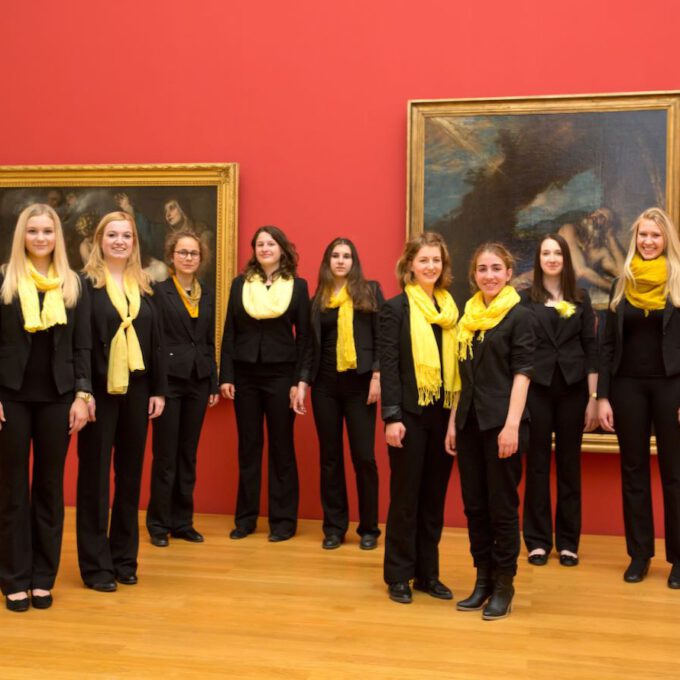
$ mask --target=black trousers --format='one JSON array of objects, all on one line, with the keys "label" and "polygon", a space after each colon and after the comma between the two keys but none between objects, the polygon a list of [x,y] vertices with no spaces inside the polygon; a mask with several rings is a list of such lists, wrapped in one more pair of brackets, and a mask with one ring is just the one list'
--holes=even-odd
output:
[{"label": "black trousers", "polygon": [[358,375],[353,371],[345,373],[336,373],[333,378],[323,377],[315,383],[312,392],[312,400],[314,419],[319,440],[321,501],[324,512],[323,529],[325,536],[335,535],[344,536],[349,525],[349,513],[345,474],[343,442],[343,420],[347,426],[351,457],[356,479],[360,521],[357,530],[358,535],[371,534],[377,536],[381,534],[378,525],[378,475],[374,452],[376,411],[376,404],[366,405],[372,373]]},{"label": "black trousers", "polygon": [[552,434],[555,433],[555,457],[557,477],[557,499],[555,519],[555,542],[558,551],[565,550],[578,553],[581,528],[581,449],[585,411],[588,401],[588,391],[586,378],[572,385],[566,385],[559,367],[556,367],[551,385],[547,387],[531,382],[527,402],[531,419],[529,445],[526,461],[526,483],[524,499],[523,532],[526,545],[529,551],[540,548],[550,552],[553,544],[550,481]]},{"label": "black trousers", "polygon": [[427,579],[439,576],[439,559],[438,546],[443,528],[445,499],[454,458],[445,452],[444,445],[450,412],[438,404],[425,408],[420,416],[404,412],[402,421],[406,429],[402,448],[388,447],[391,474],[390,481],[390,504],[386,528],[384,567],[384,579],[386,583],[403,582],[413,578]]},{"label": "black trousers", "polygon": [[[20,402],[4,400],[3,404],[5,419],[0,430],[0,587],[4,595],[36,588],[50,590],[54,585],[60,559],[64,514],[63,481],[65,461],[69,442],[68,425],[70,403],[42,403]],[[31,440],[33,444],[32,484],[30,480],[30,450]]]},{"label": "black trousers", "polygon": [[193,528],[193,496],[196,479],[196,454],[210,391],[210,379],[177,380],[171,378],[163,414],[152,422],[153,432],[153,459],[151,475],[151,492],[146,518],[146,523],[149,533],[154,535]]},{"label": "black trousers", "polygon": [[[88,585],[111,579],[116,575],[127,576],[136,573],[139,541],[138,513],[142,471],[148,423],[148,403],[150,396],[150,385],[145,375],[131,378],[127,395],[111,395],[95,388],[96,410],[96,421],[87,425],[78,435],[78,469],[76,525],[79,566],[83,580]],[[112,456],[112,448],[115,490],[109,527],[110,471]]]},{"label": "black trousers", "polygon": [[525,451],[528,438],[528,425],[525,420],[520,426],[520,447],[519,452],[505,459],[498,458],[498,436],[502,428],[480,431],[475,413],[471,411],[464,426],[457,434],[458,459],[464,508],[467,519],[471,553],[476,567],[491,567],[502,572],[515,574],[520,547],[519,520],[519,498],[517,489],[522,473],[521,452]]},{"label": "black trousers", "polygon": [[296,532],[299,495],[299,486],[294,444],[294,412],[290,408],[289,393],[293,380],[294,364],[248,364],[238,361],[235,366],[235,410],[238,432],[239,480],[235,518],[235,525],[246,532],[254,532],[259,514],[262,460],[264,441],[263,427],[266,420],[268,442],[269,522],[272,533],[283,536],[291,536]]},{"label": "black trousers", "polygon": [[628,554],[633,558],[645,559],[654,556],[654,531],[651,495],[650,464],[650,440],[652,423],[657,442],[658,460],[663,492],[666,558],[671,563],[680,563],[680,425],[678,421],[678,409],[680,405],[680,377],[636,378],[619,376],[612,379],[610,399],[614,415],[614,424],[620,448],[624,518]]}]

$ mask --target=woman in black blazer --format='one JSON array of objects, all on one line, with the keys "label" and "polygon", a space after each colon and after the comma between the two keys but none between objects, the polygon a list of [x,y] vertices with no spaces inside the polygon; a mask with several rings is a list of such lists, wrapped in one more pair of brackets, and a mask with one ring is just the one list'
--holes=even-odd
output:
[{"label": "woman in black blazer", "polygon": [[146,521],[152,545],[166,548],[170,535],[192,542],[204,542],[204,537],[193,527],[193,495],[196,478],[196,455],[206,407],[215,405],[219,399],[214,339],[215,301],[213,290],[197,280],[197,272],[204,261],[206,247],[195,232],[179,230],[171,233],[165,244],[165,258],[171,268],[171,277],[155,285],[153,301],[158,310],[161,322],[168,369],[168,386],[164,411],[161,416],[153,421],[153,462],[151,474],[151,492]]},{"label": "woman in black blazer", "polygon": [[269,448],[269,542],[279,542],[291,538],[296,533],[299,490],[293,435],[294,415],[292,408],[300,380],[303,355],[309,324],[309,297],[306,280],[296,277],[298,256],[294,246],[277,226],[258,228],[251,241],[252,255],[243,274],[235,278],[231,287],[221,351],[220,388],[223,397],[234,400],[238,434],[239,480],[234,529],[230,533],[231,539],[242,539],[255,531],[259,511],[262,455],[264,440],[263,426],[266,419]]},{"label": "woman in black blazer", "polygon": [[633,583],[642,581],[647,574],[654,551],[654,534],[650,474],[650,438],[653,426],[656,438],[664,507],[666,559],[673,565],[668,580],[669,588],[680,589],[680,457],[677,452],[680,428],[680,243],[676,227],[668,215],[660,208],[650,208],[641,214],[632,226],[632,237],[622,275],[613,286],[606,318],[597,394],[600,425],[607,431],[616,432],[620,449],[624,518],[627,548],[631,561],[624,574],[624,580]]},{"label": "woman in black blazer", "polygon": [[306,388],[313,383],[312,400],[315,423],[319,440],[321,476],[321,499],[324,515],[322,548],[337,549],[344,541],[349,521],[349,515],[344,466],[343,435],[343,420],[346,424],[358,492],[360,549],[375,549],[380,531],[378,527],[378,474],[375,459],[375,432],[376,404],[380,396],[380,379],[377,340],[377,313],[384,300],[378,283],[365,281],[355,246],[349,239],[336,238],[326,247],[320,268],[317,290],[312,303],[311,324],[300,386],[294,406],[296,413],[303,414]]},{"label": "woman in black blazer", "polygon": [[576,287],[575,276],[568,245],[562,236],[550,233],[542,239],[535,252],[533,286],[521,294],[522,304],[533,312],[537,343],[527,402],[530,416],[530,437],[527,461],[523,524],[523,535],[529,553],[528,560],[530,564],[541,566],[546,564],[553,544],[552,515],[550,493],[550,474],[552,438],[554,432],[557,481],[557,500],[555,524],[555,542],[562,566],[577,566],[581,524],[581,483],[580,454],[583,432],[592,431],[597,425],[597,344],[595,318],[588,293]]},{"label": "woman in black blazer", "polygon": [[[34,608],[45,609],[53,605],[51,593],[59,566],[64,517],[63,480],[64,467],[70,436],[86,425],[88,416],[86,403],[91,394],[90,365],[89,299],[77,275],[69,268],[60,219],[52,208],[43,204],[31,204],[19,216],[13,238],[10,258],[0,277],[0,582],[8,610],[22,612],[30,608],[29,590]],[[33,446],[32,481],[30,461],[31,442]]]},{"label": "woman in black blazer", "polygon": [[390,501],[385,540],[384,576],[390,599],[406,605],[413,600],[409,580],[414,579],[414,588],[437,598],[450,600],[453,596],[451,590],[439,580],[438,546],[443,526],[445,497],[454,459],[445,452],[445,440],[448,418],[455,394],[460,388],[455,352],[458,311],[446,288],[451,280],[448,251],[442,236],[433,232],[425,232],[407,242],[397,266],[397,275],[404,292],[384,303],[379,316],[379,334],[382,414],[390,462]]},{"label": "woman in black blazer", "polygon": [[520,548],[518,487],[522,470],[520,453],[526,450],[528,438],[528,416],[526,401],[535,348],[532,314],[521,305],[519,295],[509,284],[512,274],[513,258],[502,245],[491,243],[479,247],[470,262],[470,282],[475,294],[466,304],[465,313],[459,324],[459,350],[462,390],[457,410],[451,414],[447,436],[447,450],[453,455],[457,449],[463,499],[468,525],[471,552],[477,572],[477,578],[472,595],[457,603],[457,610],[468,611],[483,609],[482,617],[488,621],[509,615],[514,594],[513,582]]},{"label": "woman in black blazer", "polygon": [[[112,212],[100,219],[93,238],[93,247],[84,270],[92,305],[91,324],[93,342],[92,361],[93,399],[89,405],[91,422],[78,437],[78,470],[76,523],[79,566],[85,586],[98,591],[109,592],[116,590],[116,581],[125,585],[137,584],[137,560],[139,540],[138,515],[142,471],[148,421],[161,415],[164,407],[167,379],[158,312],[150,299],[152,292],[148,277],[141,269],[138,238],[134,218],[123,212]],[[110,472],[113,448],[115,490],[109,526]]]}]

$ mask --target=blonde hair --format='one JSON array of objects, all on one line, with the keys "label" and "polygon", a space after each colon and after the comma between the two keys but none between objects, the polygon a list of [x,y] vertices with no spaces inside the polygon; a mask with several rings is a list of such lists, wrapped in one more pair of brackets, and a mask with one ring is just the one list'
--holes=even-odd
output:
[{"label": "blonde hair", "polygon": [[114,221],[124,221],[130,224],[133,235],[133,243],[131,255],[127,260],[124,273],[137,282],[141,290],[148,295],[153,295],[150,276],[142,270],[137,226],[132,215],[121,211],[116,211],[104,215],[99,222],[93,236],[93,246],[83,271],[95,288],[101,288],[105,286],[105,263],[101,246],[105,229],[108,224]]},{"label": "blonde hair", "polygon": [[51,256],[53,265],[57,275],[61,282],[62,293],[65,306],[69,308],[76,307],[80,294],[80,280],[77,274],[71,270],[68,261],[61,222],[55,210],[48,205],[35,203],[30,205],[23,209],[18,218],[13,237],[10,258],[4,269],[4,279],[0,292],[3,304],[10,304],[17,294],[18,283],[20,278],[30,276],[28,266],[25,242],[27,223],[33,217],[47,215],[52,221],[55,232],[55,245]]},{"label": "blonde hair", "polygon": [[439,233],[431,231],[424,231],[408,240],[396,265],[396,275],[402,289],[415,280],[411,268],[412,263],[420,250],[424,247],[439,247],[442,261],[442,271],[434,287],[445,289],[452,283],[452,277],[449,253],[445,240]]},{"label": "blonde hair", "polygon": [[643,220],[652,221],[661,231],[665,242],[664,253],[666,255],[668,275],[665,290],[665,295],[670,297],[674,306],[680,306],[680,240],[677,229],[669,215],[659,207],[650,207],[640,214],[631,227],[631,238],[622,273],[616,283],[610,307],[614,312],[623,298],[627,283],[635,288],[636,284],[631,268],[631,262],[637,251],[637,237],[639,228]]}]

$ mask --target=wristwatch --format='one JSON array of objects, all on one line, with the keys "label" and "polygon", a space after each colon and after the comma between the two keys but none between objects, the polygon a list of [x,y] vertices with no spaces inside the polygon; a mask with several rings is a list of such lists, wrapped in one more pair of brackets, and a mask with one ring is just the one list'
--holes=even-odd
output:
[{"label": "wristwatch", "polygon": [[594,392],[590,393],[590,398],[595,399],[597,399],[597,392]]},{"label": "wristwatch", "polygon": [[86,404],[89,404],[92,399],[92,394],[88,392],[84,391],[77,391],[75,394],[75,398],[79,398],[83,400]]}]

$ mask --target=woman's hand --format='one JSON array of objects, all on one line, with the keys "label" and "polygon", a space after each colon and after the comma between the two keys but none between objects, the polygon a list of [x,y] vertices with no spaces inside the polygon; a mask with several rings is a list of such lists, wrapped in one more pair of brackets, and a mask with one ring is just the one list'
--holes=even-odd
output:
[{"label": "woman's hand", "polygon": [[220,385],[220,392],[223,398],[233,400],[235,397],[235,385],[231,383],[225,383]]},{"label": "woman's hand", "polygon": [[1,402],[0,404],[0,429],[2,429],[2,423],[6,422],[6,419],[4,413],[4,408]]},{"label": "woman's hand", "polygon": [[386,442],[390,446],[397,448],[404,448],[402,443],[406,433],[406,429],[402,422],[395,422],[387,424],[385,431]]},{"label": "woman's hand", "polygon": [[88,404],[83,399],[76,397],[71,405],[69,413],[69,435],[78,432],[86,425],[89,420]]},{"label": "woman's hand", "polygon": [[591,432],[597,428],[599,423],[598,416],[598,405],[596,399],[591,397],[588,402],[585,413],[584,428],[584,432]]},{"label": "woman's hand", "polygon": [[148,412],[149,418],[152,419],[159,417],[163,412],[165,404],[165,397],[161,396],[153,396],[149,398]]},{"label": "woman's hand", "polygon": [[91,396],[90,400],[87,405],[88,418],[88,422],[96,422],[96,402],[94,396]]},{"label": "woman's hand", "polygon": [[381,393],[380,382],[380,373],[376,371],[373,374],[370,381],[367,401],[367,405],[373,404],[378,402]]},{"label": "woman's hand", "polygon": [[[306,382],[299,382],[297,387],[291,389],[291,403],[291,407],[296,414],[301,415],[306,415],[306,409],[305,402],[308,386]],[[295,394],[292,393],[292,389],[295,389]]]},{"label": "woman's hand", "polygon": [[219,393],[214,394],[209,395],[208,406],[210,408],[218,404],[219,402],[220,397]]},{"label": "woman's hand", "polygon": [[598,416],[600,427],[607,432],[615,433],[614,426],[614,419],[612,407],[608,399],[603,398],[598,400]]},{"label": "woman's hand", "polygon": [[510,457],[517,452],[519,443],[519,428],[516,426],[506,424],[500,432],[498,436],[498,457],[502,459]]}]

